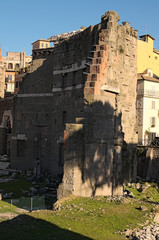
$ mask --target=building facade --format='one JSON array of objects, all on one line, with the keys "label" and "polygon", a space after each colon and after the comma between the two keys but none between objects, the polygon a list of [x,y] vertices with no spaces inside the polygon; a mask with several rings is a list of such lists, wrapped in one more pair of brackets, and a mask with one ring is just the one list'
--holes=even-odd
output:
[{"label": "building facade", "polygon": [[50,41],[48,41],[50,40],[40,39],[38,40],[33,43],[32,44],[32,48],[33,50],[37,49],[41,49],[50,48]]},{"label": "building facade", "polygon": [[159,119],[158,114],[159,114],[158,110],[159,98],[159,51],[153,47],[154,41],[155,40],[151,35],[147,34],[139,37],[141,38],[138,40],[137,55],[138,78],[137,89],[137,107],[138,129],[138,141],[139,145],[146,145],[150,144],[152,140],[159,136]]},{"label": "building facade", "polygon": [[5,57],[2,56],[2,51],[1,49],[0,54],[1,64],[5,70],[5,75],[3,79],[3,85],[2,90],[1,97],[4,97],[5,93],[5,92],[9,92],[14,93],[15,87],[15,76],[17,72],[18,72],[20,68],[23,68],[28,67],[32,60],[32,57],[26,55],[25,50],[23,53],[17,52],[7,52],[7,56]]},{"label": "building facade", "polygon": [[138,73],[145,73],[143,72],[147,70],[145,69],[151,69],[154,75],[159,76],[159,52],[158,50],[154,48],[154,40],[155,40],[151,35],[147,34],[147,35],[140,36],[140,39],[138,39],[137,46],[137,68]]},{"label": "building facade", "polygon": [[[18,88],[16,88],[16,92],[15,91],[15,75],[16,77],[19,70],[19,69],[25,66],[25,69],[29,66],[32,59],[32,57],[28,56],[26,56],[26,53],[8,52],[6,57],[2,57],[2,49],[0,49],[0,154],[6,154],[10,155],[10,146],[13,122],[13,103],[14,93],[15,93],[18,92],[19,88],[19,77],[18,80]],[[22,76],[21,79],[22,81]]]},{"label": "building facade", "polygon": [[155,137],[159,137],[159,108],[158,110],[159,102],[159,78],[153,75],[153,73],[151,69],[147,69],[143,74],[138,74],[137,95],[137,103],[138,123],[138,132],[139,144],[143,145],[147,145],[151,143],[151,142]]}]

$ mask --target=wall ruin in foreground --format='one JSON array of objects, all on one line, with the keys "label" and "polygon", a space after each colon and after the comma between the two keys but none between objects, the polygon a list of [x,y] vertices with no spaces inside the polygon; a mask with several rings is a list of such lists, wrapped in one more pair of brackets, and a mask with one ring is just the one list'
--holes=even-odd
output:
[{"label": "wall ruin in foreground", "polygon": [[124,181],[129,181],[135,177],[135,166],[136,128],[136,114],[135,110],[136,94],[137,70],[136,49],[137,51],[137,31],[130,27],[130,23],[124,22],[122,26],[118,25],[119,17],[115,11],[109,11],[102,16],[101,23],[90,27],[61,43],[54,48],[46,49],[41,49],[33,51],[33,61],[28,73],[24,79],[21,92],[15,97],[14,110],[14,115],[11,156],[12,167],[16,168],[25,169],[34,168],[39,162],[42,171],[49,170],[54,177],[60,174],[63,176],[62,184],[58,187],[58,198],[71,194],[85,196],[108,195],[122,194],[122,185]]}]

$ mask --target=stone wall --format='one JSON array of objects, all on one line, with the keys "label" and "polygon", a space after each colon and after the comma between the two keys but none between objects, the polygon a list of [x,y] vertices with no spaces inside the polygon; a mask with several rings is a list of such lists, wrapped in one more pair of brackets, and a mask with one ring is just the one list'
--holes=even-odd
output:
[{"label": "stone wall", "polygon": [[134,152],[136,141],[136,134],[135,130],[136,120],[135,110],[137,73],[136,62],[137,32],[126,22],[120,27],[118,23],[119,19],[118,13],[111,11],[105,14],[102,18],[101,23],[90,27],[64,41],[53,48],[45,49],[38,49],[33,51],[33,61],[29,69],[28,73],[24,79],[21,91],[15,98],[14,111],[14,116],[11,157],[12,161],[12,167],[23,169],[34,168],[38,159],[42,171],[47,170],[51,172],[54,176],[59,175],[63,175],[63,179],[58,191],[59,198],[70,194],[87,196],[121,194],[123,181],[131,180],[135,176],[134,165]]},{"label": "stone wall", "polygon": [[139,177],[146,180],[147,181],[159,181],[159,146],[150,146],[146,148],[145,148],[143,152],[138,156],[137,173]]},{"label": "stone wall", "polygon": [[6,154],[10,155],[10,145],[12,129],[13,121],[12,115],[13,113],[13,97],[10,97],[6,98],[0,99],[0,155],[2,154]]},{"label": "stone wall", "polygon": [[[136,84],[137,80],[136,75],[137,71],[136,64],[136,60],[137,32],[131,27],[129,23],[124,22],[122,26],[118,25],[119,16],[114,12],[107,12],[102,18],[101,25],[98,25],[99,32],[98,39],[87,57],[86,68],[84,72],[85,76],[84,100],[86,101],[85,106],[85,123],[81,126],[77,124],[77,128],[83,128],[84,135],[84,150],[79,150],[72,144],[77,141],[80,149],[83,138],[76,140],[72,136],[76,137],[77,131],[74,125],[66,127],[68,142],[68,146],[65,152],[65,158],[63,184],[59,187],[59,197],[72,193],[76,195],[88,195],[86,196],[103,195],[122,194],[122,182],[135,180],[136,172],[136,162],[135,153],[137,137],[136,132],[136,113],[135,109],[136,95]],[[71,162],[70,152],[74,153]],[[81,156],[81,152],[85,153]]]}]

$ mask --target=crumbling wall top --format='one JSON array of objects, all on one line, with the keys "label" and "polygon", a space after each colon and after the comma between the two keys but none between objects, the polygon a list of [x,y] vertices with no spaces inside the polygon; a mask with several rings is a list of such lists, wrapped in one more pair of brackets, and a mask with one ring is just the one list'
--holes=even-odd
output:
[{"label": "crumbling wall top", "polygon": [[101,19],[102,23],[104,21],[111,21],[109,22],[117,21],[117,23],[120,19],[120,16],[118,15],[116,11],[108,11],[104,13],[106,14],[104,15],[102,15]]},{"label": "crumbling wall top", "polygon": [[54,45],[56,45],[66,40],[67,39],[68,39],[73,36],[81,32],[86,28],[82,27],[80,28],[82,29],[75,31],[73,31],[68,33],[64,33],[57,35],[55,35],[47,39],[51,42],[54,42]]}]

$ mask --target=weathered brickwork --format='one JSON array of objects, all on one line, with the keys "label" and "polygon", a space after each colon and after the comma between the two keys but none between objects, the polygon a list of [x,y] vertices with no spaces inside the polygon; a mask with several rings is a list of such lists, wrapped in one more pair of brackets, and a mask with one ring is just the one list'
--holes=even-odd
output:
[{"label": "weathered brickwork", "polygon": [[6,154],[10,155],[10,147],[11,135],[11,131],[13,123],[13,117],[12,119],[13,109],[13,96],[9,97],[0,99],[0,155],[2,154]]},{"label": "weathered brickwork", "polygon": [[32,168],[36,167],[37,161],[40,161],[41,171],[48,170],[54,175],[63,174],[63,179],[58,191],[59,198],[70,194],[87,196],[121,194],[123,182],[132,179],[135,175],[134,151],[136,142],[136,114],[135,109],[137,76],[136,61],[137,33],[128,23],[118,24],[119,18],[118,13],[111,11],[102,16],[101,23],[86,29],[64,41],[53,48],[41,49],[37,49],[33,51],[33,61],[27,74],[24,79],[21,91],[15,98],[13,124],[12,147],[11,157],[12,161],[12,167],[24,169]]}]

